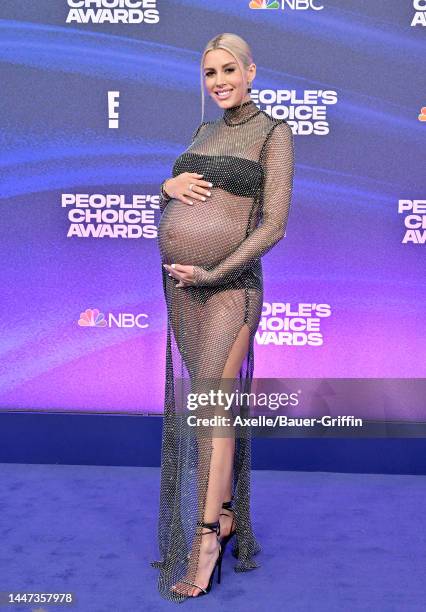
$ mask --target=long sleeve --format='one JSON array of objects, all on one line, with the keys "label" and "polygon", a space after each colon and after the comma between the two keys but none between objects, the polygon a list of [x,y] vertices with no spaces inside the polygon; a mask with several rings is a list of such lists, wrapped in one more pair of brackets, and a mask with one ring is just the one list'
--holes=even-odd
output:
[{"label": "long sleeve", "polygon": [[262,218],[261,224],[256,227],[250,235],[242,241],[234,251],[213,268],[209,270],[199,266],[194,266],[194,282],[195,286],[211,285],[220,285],[238,277],[242,272],[273,247],[280,239],[284,237],[288,219],[292,193],[294,169],[294,139],[292,131],[287,122],[283,121],[273,127],[264,144],[260,159],[264,173],[261,202]]},{"label": "long sleeve", "polygon": [[159,198],[159,206],[161,213],[162,214],[167,205],[170,200],[165,198],[160,189]]},{"label": "long sleeve", "polygon": [[[162,214],[167,205],[167,203],[173,198],[167,199],[165,198],[160,189],[159,200],[159,206],[161,214]],[[193,143],[201,128],[203,126],[207,124],[207,122],[202,122],[195,130],[192,135],[191,140],[191,144]]]}]

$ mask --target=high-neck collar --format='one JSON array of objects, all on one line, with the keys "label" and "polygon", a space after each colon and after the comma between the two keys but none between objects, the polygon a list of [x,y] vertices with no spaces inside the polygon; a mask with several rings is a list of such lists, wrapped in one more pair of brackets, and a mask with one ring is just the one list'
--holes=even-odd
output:
[{"label": "high-neck collar", "polygon": [[242,104],[240,108],[239,104],[235,106],[224,109],[223,116],[224,121],[228,125],[238,125],[247,121],[252,117],[258,114],[260,111],[253,101],[250,99]]}]

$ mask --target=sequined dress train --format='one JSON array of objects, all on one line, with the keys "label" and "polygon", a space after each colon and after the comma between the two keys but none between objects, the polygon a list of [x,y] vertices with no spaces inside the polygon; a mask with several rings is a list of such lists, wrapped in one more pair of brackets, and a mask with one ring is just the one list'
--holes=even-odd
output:
[{"label": "sequined dress train", "polygon": [[[194,265],[195,285],[181,288],[162,266],[163,284],[168,317],[167,334],[165,397],[162,442],[158,541],[161,560],[151,562],[159,570],[158,589],[163,598],[178,602],[185,598],[170,590],[182,577],[195,577],[197,557],[197,521],[204,520],[204,509],[209,479],[211,442],[208,438],[199,439],[189,429],[185,419],[177,413],[175,379],[189,379],[192,390],[199,390],[206,379],[220,380],[228,357],[243,325],[249,327],[249,348],[239,372],[240,391],[250,391],[254,365],[254,341],[262,310],[263,288],[261,257],[285,236],[293,184],[294,159],[292,130],[285,120],[273,119],[250,100],[242,105],[225,109],[218,120],[201,123],[195,131],[190,146],[174,161],[173,178],[184,172],[199,173],[212,184],[211,195],[205,202],[194,199],[194,205],[190,206],[176,199],[160,199],[161,217],[157,236],[162,262]],[[259,566],[253,557],[261,550],[252,529],[250,510],[251,437],[249,429],[242,428],[235,441],[233,484],[233,496],[237,531],[232,553],[236,559],[235,571],[246,572]]]}]

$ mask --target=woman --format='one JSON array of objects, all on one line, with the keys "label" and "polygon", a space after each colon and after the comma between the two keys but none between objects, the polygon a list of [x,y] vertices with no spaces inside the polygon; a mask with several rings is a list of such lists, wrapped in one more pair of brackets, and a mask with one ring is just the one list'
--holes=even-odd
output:
[{"label": "woman", "polygon": [[[159,590],[164,597],[176,601],[209,593],[216,566],[219,580],[224,545],[236,534],[232,553],[238,560],[235,571],[247,571],[259,566],[252,557],[261,550],[252,530],[250,514],[250,434],[246,427],[231,435],[211,429],[208,434],[192,433],[184,415],[178,412],[174,379],[189,379],[192,391],[223,388],[238,377],[243,391],[249,391],[253,373],[253,344],[262,309],[263,285],[260,257],[285,235],[293,182],[293,134],[286,121],[272,119],[266,112],[259,110],[249,96],[256,69],[247,43],[237,35],[224,33],[211,40],[204,50],[201,63],[201,90],[204,109],[203,79],[208,93],[222,111],[220,119],[201,123],[195,131],[190,146],[174,161],[173,176],[162,183],[160,205],[162,213],[158,237],[163,266],[163,282],[168,314],[165,403],[162,448],[159,530],[159,544],[162,560],[151,563],[160,569]],[[217,414],[213,404],[209,414]]]}]

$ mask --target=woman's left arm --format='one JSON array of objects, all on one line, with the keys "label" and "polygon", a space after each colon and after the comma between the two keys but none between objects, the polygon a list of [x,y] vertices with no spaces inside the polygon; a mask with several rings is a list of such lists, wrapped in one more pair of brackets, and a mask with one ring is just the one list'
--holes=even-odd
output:
[{"label": "woman's left arm", "polygon": [[235,250],[212,269],[208,270],[199,266],[194,266],[194,282],[195,286],[216,285],[223,284],[238,277],[243,271],[273,247],[285,235],[291,200],[294,170],[294,137],[290,126],[283,120],[273,127],[264,144],[261,155],[261,161],[264,171],[262,222],[247,238],[243,240]]}]

